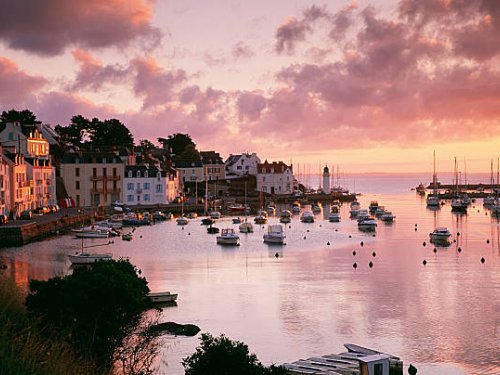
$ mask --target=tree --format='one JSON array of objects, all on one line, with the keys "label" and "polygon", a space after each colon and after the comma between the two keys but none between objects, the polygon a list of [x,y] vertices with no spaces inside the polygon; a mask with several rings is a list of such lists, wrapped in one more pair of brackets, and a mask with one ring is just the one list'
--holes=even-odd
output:
[{"label": "tree", "polygon": [[14,110],[16,109],[12,109],[8,111],[3,111],[0,117],[0,124],[5,124],[8,122],[19,122],[22,124],[29,125],[39,123],[36,117],[30,110],[26,109],[20,111]]},{"label": "tree", "polygon": [[101,121],[96,118],[93,118],[90,125],[89,133],[90,143],[97,148],[100,146],[108,146],[125,147],[129,148],[133,147],[133,136],[127,127],[117,119],[112,119]]},{"label": "tree", "polygon": [[183,153],[188,145],[192,145],[196,148],[196,145],[188,134],[176,133],[172,135],[169,135],[167,139],[163,138],[158,138],[158,142],[162,144],[163,148],[171,149],[171,153],[175,155],[179,155]]},{"label": "tree", "polygon": [[264,367],[257,359],[256,354],[249,354],[248,346],[241,342],[231,340],[224,335],[215,338],[209,334],[202,334],[201,339],[201,346],[196,348],[196,352],[190,356],[183,359],[182,363],[185,369],[185,375],[230,375],[234,374],[245,375],[287,375],[287,370],[282,367],[272,366],[268,368]]},{"label": "tree", "polygon": [[65,127],[58,125],[54,128],[60,136],[60,140],[63,145],[72,145],[79,148],[82,146],[84,137],[88,131],[90,125],[90,121],[82,116],[78,115],[72,117],[69,125]]},{"label": "tree", "polygon": [[38,318],[43,326],[51,328],[57,332],[66,334],[72,344],[80,353],[90,356],[100,368],[110,368],[112,364],[113,352],[133,330],[139,322],[143,311],[149,307],[150,301],[147,297],[149,290],[146,280],[138,275],[138,270],[126,260],[121,259],[117,261],[96,262],[91,268],[76,268],[72,274],[64,277],[57,277],[44,281],[33,280],[30,285],[31,292],[26,299],[26,305],[29,313]]}]

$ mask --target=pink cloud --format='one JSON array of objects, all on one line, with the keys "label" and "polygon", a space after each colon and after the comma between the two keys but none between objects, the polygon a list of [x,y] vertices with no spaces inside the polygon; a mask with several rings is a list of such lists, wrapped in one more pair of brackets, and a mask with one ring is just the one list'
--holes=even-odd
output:
[{"label": "pink cloud", "polygon": [[134,91],[137,96],[144,97],[143,108],[149,108],[158,105],[165,105],[176,98],[176,89],[187,80],[187,75],[185,71],[179,69],[165,70],[159,66],[154,58],[148,58],[136,59],[131,62],[131,67],[134,71]]},{"label": "pink cloud", "polygon": [[15,62],[4,57],[0,56],[0,87],[2,88],[0,91],[0,105],[7,107],[10,106],[17,106],[18,102],[22,102],[33,95],[47,84],[48,81],[43,77],[30,75],[19,69],[19,68]]},{"label": "pink cloud", "polygon": [[99,89],[105,84],[109,82],[119,82],[125,78],[128,74],[125,68],[115,65],[103,65],[103,63],[95,58],[87,51],[81,49],[77,49],[72,52],[73,56],[80,67],[74,82],[71,86],[74,90],[89,88],[95,90]]},{"label": "pink cloud", "polygon": [[2,4],[2,10],[0,14],[0,37],[10,48],[23,50],[40,55],[53,56],[61,53],[69,46],[78,46],[86,48],[100,48],[114,46],[122,47],[128,45],[132,40],[140,39],[146,44],[158,44],[161,38],[160,30],[151,26],[151,22],[153,14],[153,2],[148,0],[76,0],[72,1],[58,0],[35,1],[25,0],[4,0]]},{"label": "pink cloud", "polygon": [[247,59],[253,57],[255,53],[249,45],[242,41],[239,42],[233,46],[232,50],[232,54],[235,59],[243,59],[243,58]]}]

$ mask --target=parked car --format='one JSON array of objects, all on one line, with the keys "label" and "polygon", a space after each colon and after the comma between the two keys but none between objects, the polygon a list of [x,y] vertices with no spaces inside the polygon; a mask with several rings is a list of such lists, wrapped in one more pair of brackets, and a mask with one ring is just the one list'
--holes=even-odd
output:
[{"label": "parked car", "polygon": [[33,214],[31,210],[24,210],[26,211],[22,211],[19,217],[20,220],[31,220],[33,218]]},{"label": "parked car", "polygon": [[8,218],[7,215],[0,215],[0,225],[6,224],[8,222]]}]

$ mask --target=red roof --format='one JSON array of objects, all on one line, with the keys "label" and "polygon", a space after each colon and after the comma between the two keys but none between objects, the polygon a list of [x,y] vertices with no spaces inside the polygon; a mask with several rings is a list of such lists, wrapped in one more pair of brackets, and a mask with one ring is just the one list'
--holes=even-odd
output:
[{"label": "red roof", "polygon": [[264,173],[268,174],[273,173],[280,174],[285,173],[286,169],[291,168],[281,161],[277,162],[268,163],[267,160],[263,163],[258,163],[257,168],[259,174]]}]

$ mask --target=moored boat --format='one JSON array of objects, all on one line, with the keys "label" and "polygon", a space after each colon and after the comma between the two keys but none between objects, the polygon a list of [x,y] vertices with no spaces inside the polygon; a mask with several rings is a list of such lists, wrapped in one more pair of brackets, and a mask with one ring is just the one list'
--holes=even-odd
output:
[{"label": "moored boat", "polygon": [[432,241],[447,241],[448,239],[451,235],[450,231],[445,227],[437,227],[434,231],[429,234],[431,242]]},{"label": "moored boat", "polygon": [[311,211],[307,210],[305,210],[302,214],[300,218],[300,221],[304,223],[314,223],[315,219],[314,215]]},{"label": "moored boat", "polygon": [[275,225],[269,225],[268,228],[267,233],[264,234],[263,239],[265,243],[276,244],[283,244],[286,237],[284,233],[283,226],[278,224],[273,224]]},{"label": "moored boat", "polygon": [[112,254],[108,253],[100,254],[89,253],[85,252],[83,252],[73,255],[68,255],[68,257],[72,264],[74,265],[91,264],[99,261],[103,261],[112,260]]},{"label": "moored boat", "polygon": [[239,243],[239,237],[232,228],[225,228],[227,229],[222,229],[221,235],[217,237],[217,244],[226,245],[238,245]]},{"label": "moored boat", "polygon": [[108,238],[110,235],[110,229],[108,228],[90,226],[92,227],[87,227],[79,229],[73,229],[72,232],[76,237],[81,238]]},{"label": "moored boat", "polygon": [[385,212],[380,218],[382,221],[387,222],[393,222],[395,218],[391,211],[385,211]]},{"label": "moored boat", "polygon": [[373,231],[376,229],[377,225],[376,220],[372,218],[367,218],[369,219],[363,219],[358,221],[358,229],[368,231]]},{"label": "moored boat", "polygon": [[281,212],[280,217],[280,223],[290,223],[291,221],[292,216],[293,216],[292,212],[288,210],[285,210]]},{"label": "moored boat", "polygon": [[148,293],[148,297],[152,300],[153,303],[168,303],[175,302],[177,298],[178,294],[174,293],[171,293],[168,291],[164,292],[152,292]]},{"label": "moored boat", "polygon": [[189,221],[186,217],[180,217],[176,219],[176,221],[177,225],[182,225],[180,226],[186,225],[190,222]]},{"label": "moored boat", "polygon": [[379,206],[378,201],[371,201],[369,207],[369,212],[372,214],[374,214],[376,211],[378,207]]}]

